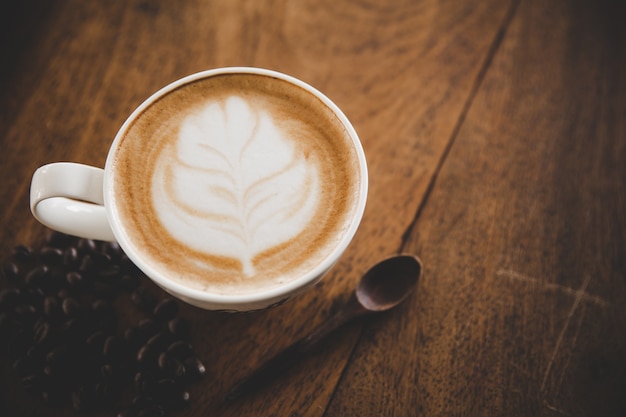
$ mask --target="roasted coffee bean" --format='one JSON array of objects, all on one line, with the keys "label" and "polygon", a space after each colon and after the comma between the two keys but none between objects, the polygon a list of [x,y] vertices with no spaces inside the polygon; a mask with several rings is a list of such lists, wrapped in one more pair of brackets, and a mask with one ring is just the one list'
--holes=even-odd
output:
[{"label": "roasted coffee bean", "polygon": [[92,272],[93,271],[95,267],[92,258],[91,254],[87,254],[82,257],[80,262],[79,271],[84,274],[88,274]]},{"label": "roasted coffee bean", "polygon": [[43,308],[43,301],[46,295],[41,288],[33,288],[32,289],[28,289],[23,292],[24,296],[24,300],[26,304],[30,304],[31,306],[35,307],[35,312],[37,312]]},{"label": "roasted coffee bean", "polygon": [[73,391],[71,396],[72,400],[72,405],[75,410],[81,412],[89,411],[93,411],[97,406],[96,401],[96,396],[93,387],[84,385]]},{"label": "roasted coffee bean", "polygon": [[113,335],[115,336],[109,336],[105,341],[103,347],[103,354],[105,359],[116,362],[121,361],[124,357],[126,353],[126,347],[123,338]]},{"label": "roasted coffee bean", "polygon": [[136,373],[134,377],[134,381],[135,391],[140,394],[140,396],[146,395],[152,391],[155,381],[153,377],[149,373],[145,371],[141,371]]},{"label": "roasted coffee bean", "polygon": [[71,271],[67,273],[66,272],[65,278],[68,285],[72,288],[77,289],[84,286],[85,284],[85,280],[83,274],[77,271]]},{"label": "roasted coffee bean", "polygon": [[31,374],[21,378],[20,382],[23,387],[27,392],[34,393],[40,393],[44,386],[44,377],[40,374]]},{"label": "roasted coffee bean", "polygon": [[30,345],[26,350],[26,357],[33,361],[35,363],[43,363],[46,354],[45,349],[45,348],[39,345]]},{"label": "roasted coffee bean", "polygon": [[50,324],[46,321],[39,321],[35,324],[33,338],[34,343],[42,345],[48,343],[52,338],[52,328]]},{"label": "roasted coffee bean", "polygon": [[177,302],[170,298],[167,298],[160,301],[154,308],[153,312],[153,316],[158,320],[163,322],[170,320],[174,318],[178,312],[179,306]]},{"label": "roasted coffee bean", "polygon": [[50,295],[44,298],[43,305],[43,311],[46,316],[51,320],[55,320],[62,316],[63,313],[61,305],[57,297]]},{"label": "roasted coffee bean", "polygon": [[106,334],[102,331],[96,331],[88,336],[85,341],[86,344],[90,351],[95,352],[100,352],[103,350],[104,344],[107,338]]},{"label": "roasted coffee bean", "polygon": [[184,360],[184,364],[186,372],[186,376],[187,376],[193,379],[199,379],[205,375],[206,369],[204,365],[200,359],[194,356],[191,356]]},{"label": "roasted coffee bean", "polygon": [[27,272],[25,279],[26,284],[32,287],[40,287],[49,276],[50,270],[47,265],[42,265],[35,267]]},{"label": "roasted coffee bean", "polygon": [[67,403],[69,399],[69,393],[61,386],[57,384],[45,384],[47,385],[42,394],[42,398],[45,403],[52,406],[59,406],[63,405]]},{"label": "roasted coffee bean", "polygon": [[102,252],[108,255],[114,260],[119,260],[123,252],[118,242],[104,242],[102,245]]},{"label": "roasted coffee bean", "polygon": [[150,319],[144,319],[139,321],[137,325],[137,329],[141,335],[146,341],[157,333],[159,329],[159,325],[154,320]]},{"label": "roasted coffee bean", "polygon": [[24,245],[20,245],[15,247],[12,254],[13,258],[21,262],[26,263],[32,262],[35,258],[35,257],[31,248]]},{"label": "roasted coffee bean", "polygon": [[109,283],[115,286],[119,286],[120,274],[119,267],[115,265],[109,265],[105,267],[100,267],[103,269],[99,269],[96,275],[97,279],[102,282]]},{"label": "roasted coffee bean", "polygon": [[97,250],[97,245],[95,241],[91,239],[81,238],[80,240],[79,238],[77,245],[77,249],[82,253],[89,253],[96,252]]},{"label": "roasted coffee bean", "polygon": [[114,318],[115,314],[114,310],[110,302],[105,299],[97,299],[92,302],[91,307],[94,317],[99,320],[102,319]]},{"label": "roasted coffee bean", "polygon": [[74,317],[78,316],[81,312],[81,307],[79,302],[74,298],[72,297],[68,297],[63,300],[62,305],[62,310],[66,317]]},{"label": "roasted coffee bean", "polygon": [[13,369],[19,377],[25,377],[33,374],[37,371],[38,367],[37,363],[27,356],[23,356],[15,360],[12,365]]},{"label": "roasted coffee bean", "polygon": [[105,253],[99,252],[93,252],[88,255],[92,258],[93,266],[99,270],[106,270],[110,267],[113,267],[119,269],[119,266],[115,265],[111,265],[111,257]]},{"label": "roasted coffee bean", "polygon": [[0,294],[0,311],[9,311],[13,310],[16,306],[22,302],[23,298],[22,292],[18,289],[12,288],[4,289]]},{"label": "roasted coffee bean", "polygon": [[165,410],[162,406],[158,404],[155,404],[148,407],[139,410],[137,414],[137,417],[164,417],[166,414]]},{"label": "roasted coffee bean", "polygon": [[181,384],[177,382],[171,378],[163,378],[156,381],[152,390],[154,397],[158,399],[163,405],[170,406],[175,405],[178,401],[182,395],[181,396],[182,391]]},{"label": "roasted coffee bean", "polygon": [[178,360],[172,356],[165,352],[164,352],[159,355],[158,360],[158,365],[160,374],[165,377],[175,379],[173,380],[180,381],[185,375],[185,368],[183,364]]},{"label": "roasted coffee bean", "polygon": [[108,363],[104,363],[100,368],[100,373],[103,378],[108,380],[113,379],[115,375],[115,371],[112,365]]},{"label": "roasted coffee bean", "polygon": [[39,253],[40,258],[45,264],[50,265],[60,265],[63,261],[63,251],[58,248],[50,246],[46,246],[41,249]]},{"label": "roasted coffee bean", "polygon": [[139,278],[135,275],[127,274],[128,273],[120,275],[119,280],[119,288],[125,291],[132,291],[136,289],[140,284],[140,282]]},{"label": "roasted coffee bean", "polygon": [[[6,340],[15,332],[21,328],[20,324],[14,316],[13,314],[7,313],[0,313],[0,340]],[[1,343],[0,346],[4,348],[4,343]]]},{"label": "roasted coffee bean", "polygon": [[137,417],[137,410],[134,408],[128,408],[118,412],[116,415],[116,417]]},{"label": "roasted coffee bean", "polygon": [[19,282],[20,274],[20,270],[19,266],[15,263],[12,262],[8,262],[3,265],[3,273],[9,283],[16,284]]},{"label": "roasted coffee bean", "polygon": [[14,308],[14,312],[18,317],[20,321],[28,321],[36,315],[37,311],[36,307],[32,304],[28,303],[21,303]]},{"label": "roasted coffee bean", "polygon": [[186,320],[180,317],[176,317],[168,321],[168,330],[174,335],[178,338],[185,340],[189,340],[191,333],[191,328],[190,323]]},{"label": "roasted coffee bean", "polygon": [[85,335],[90,329],[90,324],[83,318],[71,318],[62,324],[62,330],[65,337],[67,337],[74,341],[84,339]]},{"label": "roasted coffee bean", "polygon": [[167,349],[167,353],[171,355],[175,358],[182,361],[193,355],[193,347],[188,343],[180,340],[174,342],[169,345]]},{"label": "roasted coffee bean", "polygon": [[65,267],[72,268],[79,266],[79,255],[78,250],[74,247],[70,247],[66,248],[63,254],[63,264]]},{"label": "roasted coffee bean", "polygon": [[111,283],[102,281],[95,281],[93,284],[93,293],[98,297],[108,299],[113,299],[117,294],[116,288]]},{"label": "roasted coffee bean", "polygon": [[136,288],[131,295],[131,299],[135,305],[136,305],[141,309],[147,312],[149,312],[153,310],[156,304],[156,299],[145,287],[141,287]]},{"label": "roasted coffee bean", "polygon": [[139,350],[136,357],[137,362],[145,369],[149,369],[154,368],[158,366],[157,361],[159,353],[160,353],[156,346],[145,343]]},{"label": "roasted coffee bean", "polygon": [[140,269],[130,260],[126,254],[122,254],[119,262],[121,270],[123,273],[127,273],[133,275],[137,275],[141,273]]},{"label": "roasted coffee bean", "polygon": [[161,351],[165,350],[171,341],[171,335],[164,331],[163,331],[156,334],[149,339],[145,344],[154,346],[157,350]]}]

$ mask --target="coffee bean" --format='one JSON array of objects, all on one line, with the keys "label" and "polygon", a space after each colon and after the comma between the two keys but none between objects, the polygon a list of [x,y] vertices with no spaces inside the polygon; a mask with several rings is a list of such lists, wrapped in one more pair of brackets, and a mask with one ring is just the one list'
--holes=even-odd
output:
[{"label": "coffee bean", "polygon": [[189,340],[191,333],[191,328],[190,323],[186,320],[179,317],[171,319],[168,323],[168,329],[172,334],[181,339],[185,340]]},{"label": "coffee bean", "polygon": [[111,265],[104,267],[100,267],[95,277],[100,281],[107,283],[114,286],[119,286],[120,274],[119,267],[115,265]]},{"label": "coffee bean", "polygon": [[158,358],[159,352],[156,346],[145,343],[139,350],[136,357],[137,362],[145,369],[153,368],[157,366],[156,362]]},{"label": "coffee bean", "polygon": [[62,331],[64,336],[74,341],[82,340],[85,336],[86,332],[90,330],[90,323],[87,322],[85,318],[77,317],[79,318],[70,318],[62,324]]},{"label": "coffee bean", "polygon": [[187,376],[193,379],[199,379],[205,375],[206,369],[204,365],[200,360],[200,359],[194,356],[191,356],[184,360],[184,364]]},{"label": "coffee bean", "polygon": [[119,288],[125,291],[132,291],[136,289],[139,285],[141,283],[136,275],[126,274],[128,273],[121,275],[119,279]]},{"label": "coffee bean", "polygon": [[14,311],[22,322],[26,321],[30,321],[30,319],[36,315],[37,311],[36,307],[32,304],[28,303],[21,303],[14,308]]},{"label": "coffee bean", "polygon": [[6,278],[9,283],[17,284],[19,282],[20,274],[20,269],[18,265],[17,264],[12,262],[8,262],[3,265],[3,274]]},{"label": "coffee bean", "polygon": [[194,353],[192,346],[188,343],[180,340],[174,342],[169,345],[166,352],[179,360],[185,360]]},{"label": "coffee bean", "polygon": [[177,302],[170,298],[167,298],[162,300],[154,307],[153,314],[156,319],[163,322],[170,320],[174,318],[178,312],[179,306]]},{"label": "coffee bean", "polygon": [[189,394],[184,392],[180,384],[171,378],[162,378],[156,382],[153,388],[154,397],[159,399],[157,400],[167,407],[174,408],[178,408],[182,405],[184,398],[189,398]]},{"label": "coffee bean", "polygon": [[72,392],[72,405],[75,410],[80,412],[91,411],[96,408],[96,396],[93,388],[83,385],[77,389]]},{"label": "coffee bean", "polygon": [[158,364],[159,370],[162,376],[173,379],[179,382],[185,375],[186,371],[184,365],[178,360],[172,356],[165,352],[164,352],[159,355],[158,360]]},{"label": "coffee bean", "polygon": [[0,310],[5,311],[9,311],[14,309],[23,299],[22,292],[18,289],[13,288],[9,288],[3,290],[0,294]]},{"label": "coffee bean", "polygon": [[27,272],[25,279],[26,284],[32,287],[40,287],[49,276],[50,270],[47,265],[41,265],[34,268]]},{"label": "coffee bean", "polygon": [[159,325],[155,321],[151,319],[144,319],[138,322],[137,329],[141,336],[146,341],[157,333],[159,329]]},{"label": "coffee bean", "polygon": [[25,377],[34,373],[37,369],[37,363],[33,360],[27,356],[24,356],[19,358],[14,361],[12,366],[17,375],[21,377]]},{"label": "coffee bean", "polygon": [[79,266],[79,255],[78,250],[74,247],[69,247],[67,248],[66,248],[63,254],[63,265],[68,268],[75,268],[75,267]]},{"label": "coffee bean", "polygon": [[51,296],[51,295],[44,298],[43,307],[43,312],[49,319],[54,320],[58,319],[63,313],[61,305],[58,300],[57,296]]},{"label": "coffee bean", "polygon": [[88,336],[85,341],[87,346],[91,352],[99,352],[103,351],[104,344],[107,338],[107,337],[103,331],[96,331]]},{"label": "coffee bean", "polygon": [[113,335],[115,336],[109,336],[105,341],[103,347],[103,354],[106,359],[115,362],[121,361],[126,353],[125,346],[123,338]]},{"label": "coffee bean", "polygon": [[78,268],[81,273],[86,274],[91,273],[94,269],[94,262],[93,262],[91,254],[86,254],[88,255],[84,255],[81,259],[79,268]]},{"label": "coffee bean", "polygon": [[41,249],[39,253],[41,259],[45,264],[50,265],[60,265],[63,261],[64,254],[62,250],[58,248],[50,246],[46,246]]},{"label": "coffee bean", "polygon": [[165,410],[161,405],[157,404],[153,404],[153,405],[148,406],[139,410],[137,414],[137,417],[164,417],[166,414]]},{"label": "coffee bean", "polygon": [[20,262],[27,263],[32,262],[35,258],[33,252],[31,248],[25,245],[20,245],[15,247],[12,254],[13,258]]},{"label": "coffee bean", "polygon": [[82,273],[75,271],[71,271],[67,273],[66,272],[65,278],[68,285],[72,288],[77,289],[83,287],[85,284],[85,280]]},{"label": "coffee bean", "polygon": [[166,349],[166,348],[171,341],[171,335],[168,333],[163,331],[156,334],[149,339],[146,343],[148,345],[152,345],[156,349],[161,351]]},{"label": "coffee bean", "polygon": [[64,314],[68,317],[75,317],[79,315],[81,311],[81,307],[79,302],[75,298],[71,297],[68,297],[63,300],[62,305],[62,309]]},{"label": "coffee bean", "polygon": [[52,328],[50,324],[45,321],[41,321],[36,324],[34,330],[33,340],[36,344],[40,344],[42,345],[47,343],[51,340],[52,336]]},{"label": "coffee bean", "polygon": [[134,381],[135,391],[142,396],[152,391],[155,382],[153,377],[149,373],[145,371],[141,371],[136,373],[134,377]]},{"label": "coffee bean", "polygon": [[77,248],[82,254],[96,252],[97,250],[97,245],[95,241],[91,239],[88,239],[83,238],[79,239],[77,244]]},{"label": "coffee bean", "polygon": [[52,406],[60,406],[65,404],[69,399],[69,393],[58,384],[47,384],[47,386],[42,393],[42,398],[45,403]]},{"label": "coffee bean", "polygon": [[42,375],[38,374],[32,374],[23,377],[20,381],[21,384],[26,391],[32,393],[39,393],[44,387],[44,379]]},{"label": "coffee bean", "polygon": [[111,304],[108,300],[104,299],[97,299],[92,302],[91,306],[91,310],[95,319],[99,320],[108,319],[115,319],[115,313],[113,308]]},{"label": "coffee bean", "polygon": [[156,298],[144,287],[137,287],[131,295],[131,299],[135,305],[136,305],[141,309],[147,312],[152,311],[156,304]]}]

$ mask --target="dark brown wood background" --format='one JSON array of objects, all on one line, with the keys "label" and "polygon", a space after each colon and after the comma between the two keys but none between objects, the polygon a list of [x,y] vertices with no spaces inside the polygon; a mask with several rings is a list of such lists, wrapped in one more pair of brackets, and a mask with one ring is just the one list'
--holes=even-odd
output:
[{"label": "dark brown wood background", "polygon": [[[180,0],[80,1],[6,0],[0,7],[0,207],[3,255],[16,245],[39,241],[46,230],[34,221],[27,206],[31,172],[44,163],[65,160],[103,166],[109,144],[127,115],[152,92],[178,78],[200,70],[235,65],[266,67],[293,75],[321,89],[343,109],[359,133],[370,165],[370,193],[361,229],[341,261],[320,285],[302,296],[269,311],[232,315],[185,308],[181,314],[194,322],[194,346],[207,362],[210,376],[191,388],[192,404],[178,416],[626,416],[626,7],[621,1],[543,0],[393,0]],[[319,353],[301,363],[266,389],[231,405],[220,402],[227,388],[262,362],[321,323],[346,298],[360,276],[376,260],[401,251],[420,255],[426,270],[416,292],[398,309],[337,333]],[[1,364],[0,416],[68,416],[70,409],[50,409],[22,393],[8,363]]]}]

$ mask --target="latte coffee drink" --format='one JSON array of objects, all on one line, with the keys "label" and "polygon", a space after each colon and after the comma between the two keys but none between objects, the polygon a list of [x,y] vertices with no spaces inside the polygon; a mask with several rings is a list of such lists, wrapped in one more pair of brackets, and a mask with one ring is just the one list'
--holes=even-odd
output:
[{"label": "latte coffee drink", "polygon": [[119,238],[158,273],[185,286],[221,294],[250,294],[273,289],[301,276],[324,262],[346,235],[354,219],[359,217],[363,178],[359,153],[349,130],[334,110],[316,95],[292,82],[265,74],[243,72],[216,74],[177,85],[144,106],[120,132],[107,161],[110,170],[111,210],[122,231]]}]

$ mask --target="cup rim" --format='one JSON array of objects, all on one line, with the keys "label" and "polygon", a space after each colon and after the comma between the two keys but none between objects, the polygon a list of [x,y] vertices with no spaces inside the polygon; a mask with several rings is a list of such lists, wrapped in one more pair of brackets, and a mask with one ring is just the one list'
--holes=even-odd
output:
[{"label": "cup rim", "polygon": [[[276,302],[294,295],[316,283],[339,259],[354,237],[364,214],[368,191],[368,173],[367,164],[362,144],[356,130],[340,108],[323,93],[307,83],[289,75],[274,70],[252,67],[225,67],[200,71],[181,78],[161,88],[144,100],[128,117],[118,131],[112,143],[106,160],[103,186],[104,204],[111,228],[116,239],[129,258],[158,286],[192,304],[208,306],[212,309],[238,310],[237,307],[270,305]],[[184,285],[173,279],[169,279],[143,259],[122,229],[120,216],[113,208],[112,184],[111,173],[115,158],[117,145],[130,126],[141,113],[161,97],[185,84],[213,76],[233,73],[244,74],[257,74],[281,79],[304,89],[315,96],[335,114],[345,128],[351,140],[359,162],[360,178],[359,193],[353,216],[346,223],[345,231],[338,242],[319,264],[299,276],[281,285],[251,293],[227,294],[213,292]]]}]

